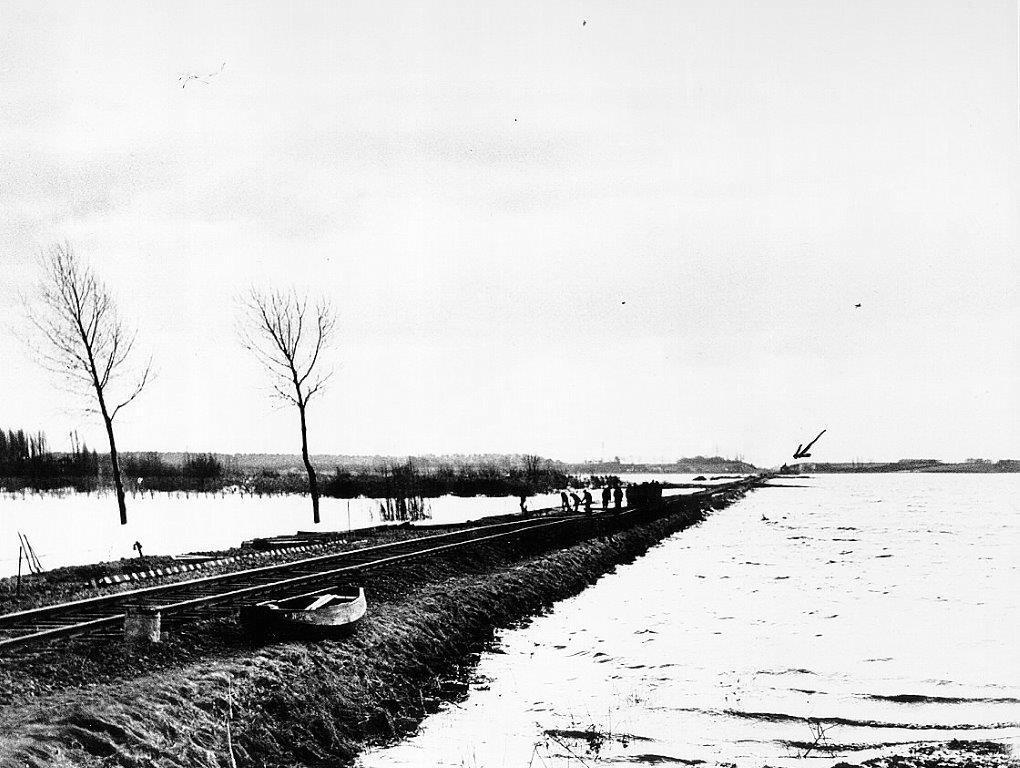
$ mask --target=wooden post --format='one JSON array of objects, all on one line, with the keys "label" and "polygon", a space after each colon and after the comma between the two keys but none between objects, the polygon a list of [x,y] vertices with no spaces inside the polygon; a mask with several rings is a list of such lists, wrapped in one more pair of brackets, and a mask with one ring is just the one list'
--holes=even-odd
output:
[{"label": "wooden post", "polygon": [[126,642],[146,642],[155,643],[161,641],[161,612],[157,609],[141,606],[131,606],[126,609],[124,621],[124,634]]}]

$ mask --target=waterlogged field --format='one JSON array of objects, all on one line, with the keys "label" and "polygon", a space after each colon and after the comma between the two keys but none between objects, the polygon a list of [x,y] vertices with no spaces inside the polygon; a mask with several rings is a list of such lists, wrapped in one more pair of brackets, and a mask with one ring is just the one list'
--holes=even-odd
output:
[{"label": "waterlogged field", "polygon": [[[175,555],[195,551],[226,549],[252,538],[295,533],[299,530],[343,531],[381,524],[380,501],[366,498],[348,499],[321,498],[321,524],[313,525],[310,498],[300,495],[271,495],[257,496],[226,493],[141,493],[127,496],[129,525],[120,526],[115,498],[111,492],[86,494],[70,492],[18,493],[0,492],[0,578],[18,572],[19,531],[26,535],[45,569],[135,557],[134,542],[141,542],[145,555]],[[420,524],[454,523],[519,512],[518,497],[469,497],[445,496],[423,500],[430,518]],[[528,508],[532,510],[560,506],[559,494],[541,494],[528,498]],[[689,482],[694,475],[663,475],[659,481]],[[642,482],[651,476],[624,476],[628,482]]]},{"label": "waterlogged field", "polygon": [[[381,524],[380,501],[371,499],[320,499],[322,523],[313,525],[310,498],[300,495],[252,495],[191,493],[146,493],[128,497],[128,526],[119,525],[116,500],[112,494],[49,493],[37,494],[0,494],[0,576],[16,574],[18,562],[18,530],[27,535],[44,568],[91,563],[135,556],[132,545],[139,540],[146,555],[174,555],[194,551],[226,549],[252,538],[295,533],[299,530],[343,531]],[[519,511],[519,499],[511,497],[443,497],[424,500],[431,517],[422,524],[458,522]],[[543,495],[529,499],[531,509],[559,504],[559,496]]]},{"label": "waterlogged field", "polygon": [[759,490],[695,528],[677,535],[526,626],[501,632],[492,648],[483,654],[466,697],[429,718],[414,738],[364,755],[361,768],[429,765],[470,767],[725,763],[750,766],[804,764],[805,753],[816,766],[859,761],[921,742],[956,738],[1020,743],[1020,658],[1015,637],[1020,624],[1020,516],[1018,475],[916,475],[831,475],[784,482],[808,487]]}]

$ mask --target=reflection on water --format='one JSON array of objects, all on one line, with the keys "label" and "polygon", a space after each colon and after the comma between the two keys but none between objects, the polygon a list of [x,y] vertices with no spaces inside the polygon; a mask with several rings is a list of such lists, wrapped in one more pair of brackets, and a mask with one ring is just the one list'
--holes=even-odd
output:
[{"label": "reflection on water", "polygon": [[483,653],[469,697],[429,718],[414,739],[364,755],[361,766],[479,766],[675,764],[679,761],[730,762],[753,766],[794,764],[807,751],[817,764],[864,760],[884,745],[963,738],[1020,741],[1020,661],[1014,637],[1020,625],[1018,555],[1020,551],[1020,475],[906,475],[820,476],[796,482],[810,487],[759,490],[699,526],[675,536],[527,626],[501,632],[494,652]]}]

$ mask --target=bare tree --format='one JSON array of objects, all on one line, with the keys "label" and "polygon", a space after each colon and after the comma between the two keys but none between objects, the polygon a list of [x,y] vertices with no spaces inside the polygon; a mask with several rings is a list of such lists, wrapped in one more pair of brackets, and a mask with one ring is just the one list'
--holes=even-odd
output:
[{"label": "bare tree", "polygon": [[307,434],[307,408],[310,400],[320,391],[332,374],[331,370],[321,370],[322,354],[331,343],[335,324],[335,314],[330,304],[321,298],[310,311],[308,298],[293,291],[260,291],[253,288],[243,300],[244,318],[239,330],[243,344],[267,370],[271,376],[274,396],[297,407],[299,413],[303,459],[308,476],[314,523],[320,523],[318,484],[315,471],[309,456]]},{"label": "bare tree", "polygon": [[44,340],[38,352],[43,365],[62,376],[71,391],[83,394],[94,394],[106,429],[110,447],[110,456],[121,524],[127,524],[126,504],[114,432],[114,421],[121,410],[137,398],[150,380],[151,358],[141,370],[130,365],[137,334],[125,326],[118,315],[112,295],[88,265],[78,258],[69,244],[57,244],[40,255],[41,278],[38,287],[36,304],[29,303],[29,318]]}]

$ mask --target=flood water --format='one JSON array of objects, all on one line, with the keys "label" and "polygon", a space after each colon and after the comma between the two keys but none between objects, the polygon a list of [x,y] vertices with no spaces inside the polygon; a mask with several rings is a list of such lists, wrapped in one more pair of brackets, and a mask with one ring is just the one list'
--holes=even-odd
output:
[{"label": "flood water", "polygon": [[723,763],[751,766],[803,764],[806,750],[813,766],[862,761],[897,744],[965,738],[1020,742],[1020,574],[1020,475],[823,475],[784,482],[808,487],[758,490],[692,529],[676,535],[525,626],[501,631],[478,665],[466,699],[443,706],[411,739],[363,755],[361,768],[434,765],[479,768],[546,766]]},{"label": "flood water", "polygon": [[[250,538],[292,534],[299,530],[343,531],[381,524],[380,500],[365,498],[348,499],[320,498],[321,523],[316,527],[312,522],[310,497],[294,494],[253,496],[234,493],[159,492],[127,494],[128,526],[120,525],[115,495],[110,491],[96,493],[52,492],[0,492],[0,577],[17,573],[19,548],[18,531],[26,535],[45,569],[135,557],[133,544],[140,541],[145,555],[176,555],[196,551],[228,549]],[[449,495],[423,500],[429,518],[421,524],[456,523],[519,512],[519,497],[462,497]],[[529,498],[528,507],[531,511],[560,505],[559,494],[541,494]],[[694,475],[661,475],[659,481],[690,482]],[[642,482],[651,476],[623,475],[625,482]]]},{"label": "flood water", "polygon": [[[364,498],[348,499],[320,498],[321,524],[313,525],[310,497],[296,493],[258,496],[223,493],[144,493],[127,496],[128,525],[120,526],[115,496],[111,492],[91,493],[20,493],[0,493],[0,576],[16,573],[18,562],[18,530],[27,535],[45,569],[134,557],[133,542],[141,541],[145,555],[177,555],[192,551],[219,550],[237,546],[250,538],[292,534],[299,530],[344,531],[381,524],[380,500]],[[468,497],[446,496],[424,500],[430,518],[423,523],[450,523],[519,512],[518,497]],[[559,504],[559,498],[550,494],[530,498],[530,508]]]}]

